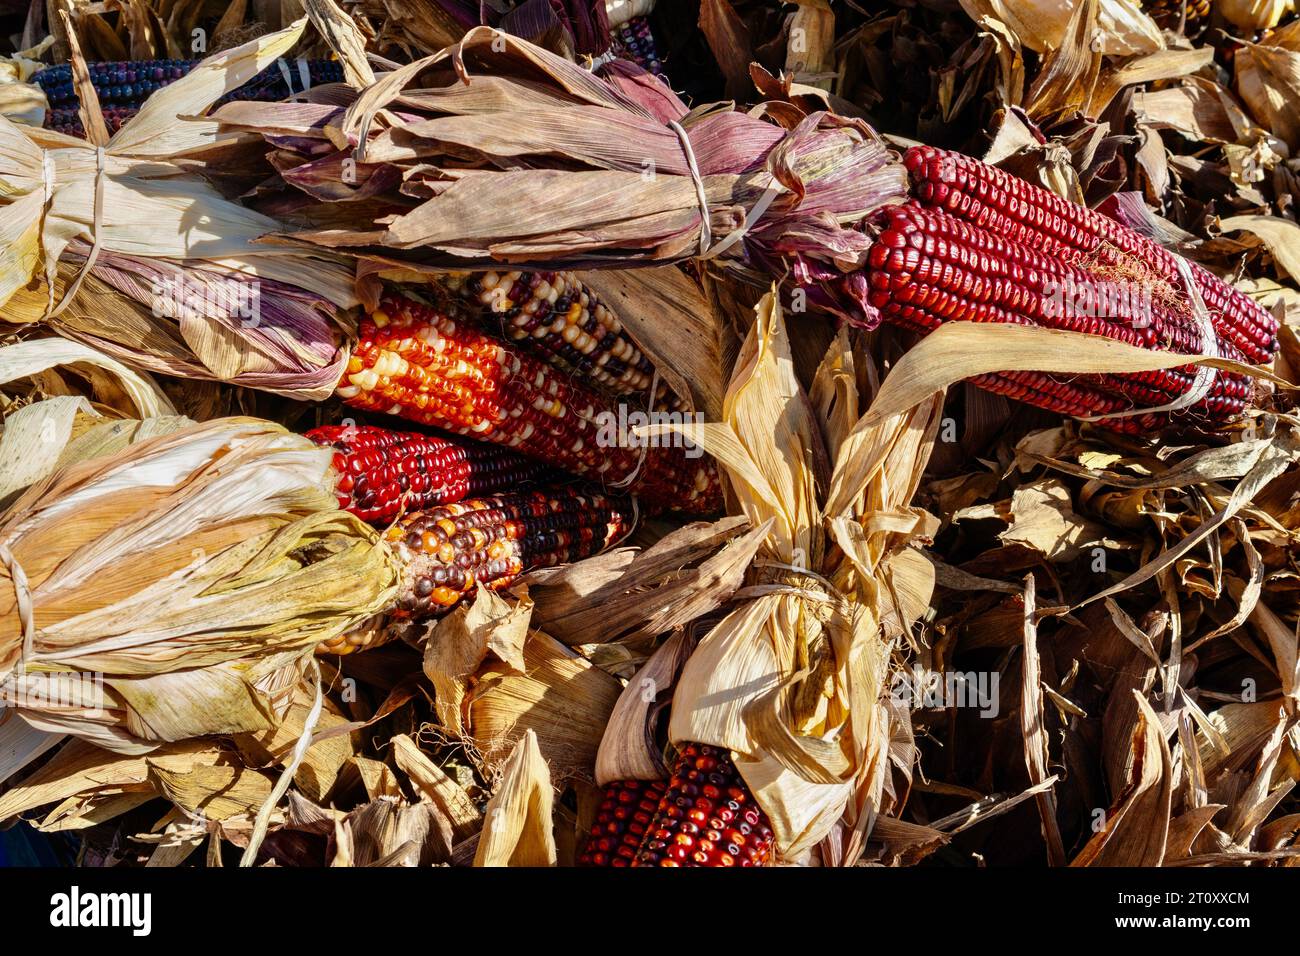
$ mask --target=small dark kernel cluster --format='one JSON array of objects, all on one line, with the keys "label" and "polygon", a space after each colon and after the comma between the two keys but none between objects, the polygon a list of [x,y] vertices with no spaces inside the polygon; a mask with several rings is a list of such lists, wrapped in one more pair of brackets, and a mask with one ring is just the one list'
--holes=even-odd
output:
[{"label": "small dark kernel cluster", "polygon": [[1180,22],[1184,22],[1184,33],[1191,34],[1209,19],[1212,5],[1210,0],[1146,0],[1143,5],[1145,11],[1163,29],[1175,31],[1179,28]]},{"label": "small dark kernel cluster", "polygon": [[315,428],[305,435],[314,442],[334,448],[335,491],[340,507],[369,522],[388,522],[403,512],[416,511],[473,497],[518,490],[521,486],[552,474],[552,469],[499,446],[398,431],[372,426],[338,425]]},{"label": "small dark kernel cluster", "polygon": [[649,20],[646,16],[632,18],[618,28],[615,37],[615,44],[625,58],[631,60],[647,71],[658,76],[666,76]]},{"label": "small dark kernel cluster", "polygon": [[[158,90],[184,77],[202,60],[167,60],[98,62],[86,64],[110,133],[114,133],[128,120],[135,115],[148,97]],[[69,63],[40,69],[32,78],[45,94],[48,104],[45,126],[69,135],[85,136],[77,109],[79,104]],[[272,65],[245,84],[218,100],[216,106],[236,100],[277,101],[303,91],[297,63],[287,63],[293,89],[289,88],[279,67]],[[343,82],[342,64],[331,60],[313,60],[308,62],[308,74],[312,85]]]}]

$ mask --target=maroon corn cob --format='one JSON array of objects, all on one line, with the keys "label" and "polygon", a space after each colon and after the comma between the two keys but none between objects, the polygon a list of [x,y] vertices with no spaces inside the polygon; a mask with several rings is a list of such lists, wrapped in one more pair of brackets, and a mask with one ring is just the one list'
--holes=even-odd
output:
[{"label": "maroon corn cob", "polygon": [[[1177,288],[1183,285],[1175,254],[1117,221],[972,158],[930,147],[913,147],[904,160],[914,181],[914,194],[920,201],[1013,241],[1037,247],[1068,262],[1087,262],[1091,256],[1106,267],[1134,263],[1153,269],[1158,277]],[[1197,263],[1188,262],[1198,289],[1211,313],[1220,336],[1233,342],[1254,363],[1268,363],[1276,350],[1277,320],[1248,296],[1227,285]]]},{"label": "maroon corn cob", "polygon": [[542,478],[552,471],[544,465],[495,445],[390,430],[373,426],[335,425],[308,430],[305,437],[335,450],[333,463],[339,507],[371,522],[386,522],[407,511],[419,511],[473,497],[517,490],[519,485]]},{"label": "maroon corn cob", "polygon": [[[1177,257],[1122,224],[970,158],[928,147],[915,147],[904,159],[913,179],[913,200],[884,210],[876,219],[881,235],[869,254],[869,300],[890,322],[926,333],[948,320],[1027,324],[1099,334],[1138,346],[1185,353],[1200,352],[1213,345],[1222,356],[1246,362],[1267,362],[1276,348],[1276,321],[1255,303],[1194,263],[1188,269],[1214,323],[1215,343],[1203,343]],[[1167,405],[1192,390],[1196,369],[1185,367],[1130,375],[1071,376],[1067,381],[1041,373],[1023,372],[979,376],[975,381],[985,388],[1061,413],[1084,417]],[[1237,415],[1252,393],[1248,378],[1221,372],[1196,403],[1174,414],[1214,422]],[[1171,419],[1167,412],[1103,419],[1109,427],[1136,433],[1158,428]]]},{"label": "maroon corn cob", "polygon": [[377,646],[392,638],[405,622],[444,614],[480,584],[493,591],[508,587],[526,570],[580,560],[616,542],[630,528],[631,512],[624,501],[567,487],[469,499],[405,515],[383,533],[402,565],[396,598],[386,613],[386,628],[349,632],[318,648],[321,652],[342,654]]},{"label": "maroon corn cob", "polygon": [[689,458],[683,447],[636,448],[610,441],[605,424],[619,420],[617,407],[602,396],[513,347],[481,333],[432,306],[394,295],[361,322],[359,339],[337,393],[355,407],[403,417],[461,435],[506,446],[552,466],[620,490],[624,483],[649,506],[702,514],[721,509],[721,495],[716,465],[708,458]]},{"label": "maroon corn cob", "polygon": [[768,820],[743,781],[727,749],[689,742],[683,746],[671,777],[633,861],[632,866],[697,867],[761,866],[766,862],[772,848],[773,834]]},{"label": "maroon corn cob", "polygon": [[577,861],[577,865],[593,867],[622,867],[631,866],[667,786],[665,781],[626,780],[612,783],[607,786],[586,846]]}]

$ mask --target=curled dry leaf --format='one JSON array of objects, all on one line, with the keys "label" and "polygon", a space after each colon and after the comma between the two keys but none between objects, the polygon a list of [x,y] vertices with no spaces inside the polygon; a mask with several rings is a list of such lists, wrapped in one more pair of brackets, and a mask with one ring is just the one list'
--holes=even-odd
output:
[{"label": "curled dry leaf", "polygon": [[485,810],[483,829],[479,837],[474,860],[474,866],[506,866],[539,867],[555,866],[557,859],[553,822],[553,791],[550,773],[540,751],[536,734],[531,728],[517,743],[503,767],[499,781]]},{"label": "curled dry leaf", "polygon": [[489,654],[518,674],[525,673],[524,645],[527,639],[532,603],[528,598],[512,604],[479,584],[473,602],[463,602],[448,615],[430,625],[426,641],[423,670],[435,688],[435,707],[441,724],[452,734],[460,736],[465,733],[465,706],[470,685]]},{"label": "curled dry leaf", "polygon": [[[961,0],[962,7],[973,20],[984,18],[1002,23],[1026,47],[1039,53],[1060,48],[1067,34],[1072,13],[1090,0],[1023,0],[1017,3],[1006,0]],[[1097,39],[1102,52],[1115,55],[1147,53],[1164,48],[1165,44],[1159,28],[1141,9],[1141,5],[1133,0],[1095,0]]]},{"label": "curled dry leaf", "polygon": [[1158,866],[1164,861],[1169,832],[1172,791],[1171,755],[1160,721],[1143,696],[1135,691],[1133,695],[1137,703],[1139,716],[1132,734],[1133,768],[1126,787],[1107,812],[1105,824],[1071,862],[1071,866]]},{"label": "curled dry leaf", "polygon": [[414,740],[409,735],[399,735],[391,739],[394,761],[399,769],[405,773],[423,800],[431,804],[449,823],[455,842],[459,843],[472,837],[481,828],[483,815],[465,790],[424,755]]},{"label": "curled dry leaf", "polygon": [[727,517],[711,523],[695,522],[673,530],[641,553],[621,548],[558,568],[536,572],[526,577],[534,604],[533,624],[571,646],[619,641],[630,644],[681,627],[725,604],[742,584],[745,573],[769,529],[765,526],[745,532],[749,522],[743,517]]},{"label": "curled dry leaf", "polygon": [[1272,34],[1263,42],[1256,44],[1247,43],[1234,55],[1234,71],[1237,91],[1261,125],[1288,143],[1293,150],[1300,147],[1300,27],[1293,24]]},{"label": "curled dry leaf", "polygon": [[656,718],[669,701],[679,673],[694,646],[685,630],[677,630],[662,643],[622,690],[611,713],[599,746],[595,764],[595,781],[600,786],[623,780],[654,780],[667,778],[669,771],[655,739]]}]

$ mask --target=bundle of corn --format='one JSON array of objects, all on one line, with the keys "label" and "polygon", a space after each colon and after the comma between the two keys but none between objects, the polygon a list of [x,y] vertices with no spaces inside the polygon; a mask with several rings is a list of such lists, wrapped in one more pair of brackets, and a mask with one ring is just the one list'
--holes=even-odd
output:
[{"label": "bundle of corn", "polygon": [[380,620],[321,644],[321,653],[344,654],[373,647],[399,636],[405,623],[444,614],[480,585],[494,591],[509,587],[525,570],[570,562],[593,555],[621,538],[631,527],[632,514],[628,503],[563,486],[543,491],[513,493],[463,501],[405,515],[384,533],[384,539],[396,555],[402,567],[397,595]]},{"label": "bundle of corn", "polygon": [[[110,133],[115,133],[132,117],[136,115],[146,99],[155,92],[182,78],[200,64],[200,60],[149,60],[89,63],[87,68]],[[344,81],[341,64],[328,60],[298,61],[294,64],[279,59],[276,64],[220,98],[215,105],[237,100],[278,100],[305,92],[313,86]],[[30,80],[44,92],[48,105],[45,126],[70,136],[84,136],[71,64],[61,64],[38,71]]]},{"label": "bundle of corn", "polygon": [[115,452],[65,466],[28,489],[0,519],[0,697],[35,731],[79,736],[112,750],[141,754],[157,744],[195,736],[267,729],[277,707],[286,702],[315,646],[359,624],[392,602],[398,574],[393,557],[374,530],[352,515],[337,510],[328,482],[331,452],[270,423],[251,419],[220,419],[173,430]]},{"label": "bundle of corn", "polygon": [[[722,422],[694,430],[703,445],[717,456],[759,546],[740,587],[693,651],[666,641],[628,683],[609,721],[596,763],[596,782],[607,789],[583,861],[596,866],[753,866],[797,859],[840,825],[847,859],[856,859],[868,821],[895,805],[886,783],[890,716],[881,697],[891,650],[927,605],[934,572],[906,543],[934,526],[931,518],[908,504],[929,456],[943,405],[932,392],[915,407],[882,418],[859,416],[858,381],[870,376],[844,329],[833,341],[807,393],[795,376],[790,342],[777,297],[770,293],[760,304],[728,389]],[[673,767],[661,766],[660,709],[670,702],[667,739],[679,754]]]},{"label": "bundle of corn", "polygon": [[[298,233],[298,238],[331,248],[373,248],[385,258],[416,258],[427,267],[474,268],[513,260],[537,268],[606,268],[620,263],[665,264],[703,255],[710,264],[764,285],[766,274],[788,274],[812,305],[861,321],[867,289],[863,277],[850,284],[830,280],[858,269],[871,241],[857,226],[871,211],[906,194],[907,177],[879,137],[862,122],[822,112],[788,127],[731,108],[690,112],[665,84],[626,62],[606,80],[522,40],[480,26],[452,48],[408,66],[351,108],[342,105],[231,103],[216,111],[224,129],[265,136],[274,130],[285,185],[330,203],[332,228]],[[378,223],[370,214],[377,195],[408,208],[411,196],[429,197],[413,209]],[[407,121],[391,126],[378,114],[400,96]],[[350,202],[359,202],[356,224],[346,222]],[[354,186],[338,190],[345,166]],[[501,148],[514,158],[503,169]],[[421,88],[403,89],[419,76]]]},{"label": "bundle of corn", "polygon": [[[399,94],[398,83],[374,92],[362,110],[302,109],[292,104],[236,104],[221,111],[235,128],[290,130],[311,144],[311,162],[283,173],[285,181],[312,195],[337,160],[319,158],[317,143],[330,137],[350,142],[369,129],[362,151],[365,178],[394,176],[408,196],[419,178],[429,198],[411,212],[363,229],[305,233],[303,238],[328,246],[381,243],[431,264],[514,259],[583,265],[676,260],[693,256],[745,279],[785,275],[794,308],[821,308],[870,329],[886,319],[924,331],[947,319],[1041,325],[1091,333],[1146,348],[1263,364],[1276,350],[1276,320],[1226,283],[1115,221],[969,158],[922,147],[898,158],[865,124],[826,113],[784,117],[790,129],[727,109],[688,112],[662,84],[618,74],[606,84],[523,42],[475,30],[454,50],[471,82],[441,82],[449,52],[424,61],[435,83],[403,98],[430,118],[389,129],[371,122],[381,105]],[[1060,413],[1100,417],[1110,426],[1134,433],[1173,424],[1215,425],[1236,416],[1253,394],[1242,376],[1176,367],[1156,373],[1072,381],[1019,372],[983,379],[979,384]],[[558,160],[553,146],[562,119],[565,148]],[[501,170],[498,158],[504,149],[517,165]],[[479,92],[471,76],[476,69],[488,75]],[[513,91],[508,105],[497,95],[503,86]],[[550,81],[543,89],[532,78],[539,73]]]},{"label": "bundle of corn", "polygon": [[495,445],[461,441],[370,426],[340,425],[319,427],[306,432],[306,438],[334,449],[333,468],[338,506],[373,524],[390,521],[404,511],[420,511],[437,506],[511,490],[549,475],[550,468]]},{"label": "bundle of corn", "polygon": [[477,332],[433,306],[393,293],[362,321],[358,340],[337,395],[356,408],[396,415],[462,435],[511,447],[541,462],[588,479],[626,488],[652,506],[702,514],[720,510],[721,494],[715,465],[686,446],[633,448],[618,434],[620,417],[614,405],[600,395],[504,343]]},{"label": "bundle of corn", "polygon": [[0,204],[0,223],[11,240],[0,274],[0,301],[8,324],[44,323],[136,367],[190,378],[231,382],[302,398],[323,398],[329,394],[346,364],[345,334],[350,330],[341,310],[355,304],[351,269],[338,256],[314,254],[264,237],[280,230],[280,223],[223,197],[211,184],[181,168],[182,158],[201,155],[219,144],[216,124],[203,118],[178,122],[177,116],[201,116],[210,105],[254,77],[295,45],[306,20],[287,30],[210,58],[147,100],[139,113],[109,139],[93,85],[84,81],[77,92],[92,135],[89,142],[0,119],[0,174],[8,185]]}]

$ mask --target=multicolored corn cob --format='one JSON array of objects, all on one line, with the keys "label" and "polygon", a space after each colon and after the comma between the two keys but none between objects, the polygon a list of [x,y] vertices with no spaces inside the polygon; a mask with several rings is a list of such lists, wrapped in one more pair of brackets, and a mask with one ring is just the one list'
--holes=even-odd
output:
[{"label": "multicolored corn cob", "polygon": [[607,786],[586,846],[576,862],[579,867],[626,867],[632,865],[667,787],[666,781],[629,780],[616,782]]},{"label": "multicolored corn cob", "polygon": [[618,28],[614,40],[615,49],[621,56],[638,64],[642,69],[659,76],[665,75],[649,20],[646,16],[639,16],[629,20]]},{"label": "multicolored corn cob", "polygon": [[320,427],[307,432],[305,437],[335,450],[333,463],[339,507],[373,523],[388,522],[403,512],[423,510],[469,498],[517,490],[519,486],[553,474],[548,467],[499,446],[392,430],[373,426],[335,425]]},{"label": "multicolored corn cob", "polygon": [[[593,555],[621,538],[630,529],[631,511],[624,501],[561,486],[547,491],[522,492],[471,499],[405,515],[383,535],[402,565],[398,594],[386,615],[388,625],[437,616],[452,608],[480,583],[490,590],[506,588],[527,570],[575,561]],[[318,648],[319,652],[342,654],[366,649],[391,639],[396,630],[386,627],[347,633]]]},{"label": "multicolored corn cob", "polygon": [[720,747],[689,743],[683,747],[666,788],[633,859],[632,866],[697,867],[761,866],[767,861],[774,838],[767,817],[757,803],[736,768],[730,752]]},{"label": "multicolored corn cob", "polygon": [[[971,158],[930,147],[914,147],[904,159],[913,181],[912,201],[885,209],[875,220],[880,235],[869,256],[869,300],[890,322],[925,333],[950,320],[1026,324],[1093,333],[1142,347],[1192,354],[1214,348],[1219,355],[1245,362],[1267,363],[1276,349],[1276,320],[1250,299],[1193,262],[1185,265],[1213,323],[1215,342],[1202,342],[1202,328],[1195,318],[1178,257],[1120,223]],[[974,380],[985,388],[1064,414],[1085,417],[1167,405],[1190,393],[1196,369],[1184,366],[1169,370],[1129,375],[1073,376],[1066,380],[1040,373],[1003,373]],[[1221,422],[1240,412],[1253,392],[1246,377],[1220,372],[1196,403],[1172,413],[1185,420]],[[1136,434],[1168,424],[1169,412],[1102,419],[1108,426]]]},{"label": "multicolored corn cob", "polygon": [[[91,80],[112,133],[134,115],[152,93],[182,78],[202,61],[198,60],[155,60],[151,61],[105,62],[87,64]],[[77,110],[79,104],[69,64],[61,64],[41,69],[31,78],[45,93],[48,103],[45,126],[71,135],[84,136]],[[233,100],[276,101],[304,91],[306,86],[298,62],[282,61],[283,67],[274,64],[240,87],[220,99],[217,106]],[[343,81],[342,64],[330,60],[306,61],[307,80],[312,86]]]},{"label": "multicolored corn cob", "polygon": [[1176,31],[1183,20],[1185,6],[1185,32],[1190,33],[1201,26],[1209,18],[1211,11],[1211,0],[1147,0],[1143,5],[1146,13],[1162,28]]},{"label": "multicolored corn cob", "polygon": [[530,353],[560,369],[578,375],[597,388],[615,396],[628,396],[646,392],[652,384],[654,367],[625,332],[616,314],[571,272],[516,272],[452,273],[443,280],[444,287],[467,305],[466,313],[487,330],[524,346]]},{"label": "multicolored corn cob", "polygon": [[619,409],[607,399],[510,345],[492,338],[447,315],[445,311],[403,296],[390,295],[360,323],[359,341],[337,391],[346,403],[355,407],[399,416],[457,434],[510,447],[541,462],[620,490],[624,484],[648,506],[694,513],[716,512],[721,506],[719,478],[713,461],[702,457],[689,458],[685,447],[631,447],[618,436]]}]

